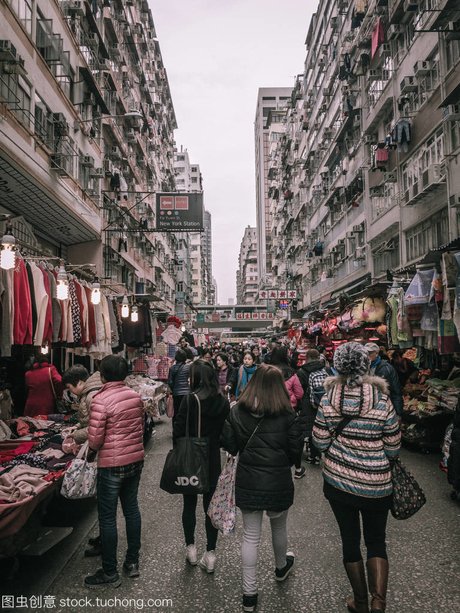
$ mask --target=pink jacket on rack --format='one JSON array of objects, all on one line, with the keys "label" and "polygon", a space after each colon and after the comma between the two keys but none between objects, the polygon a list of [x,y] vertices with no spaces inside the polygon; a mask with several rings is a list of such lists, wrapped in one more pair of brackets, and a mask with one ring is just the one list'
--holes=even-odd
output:
[{"label": "pink jacket on rack", "polygon": [[131,389],[122,381],[105,383],[101,389],[93,398],[91,405],[88,433],[89,448],[98,451],[98,467],[102,468],[122,466],[143,460],[144,456],[143,439],[143,416],[144,412],[142,400],[138,393]]},{"label": "pink jacket on rack", "polygon": [[293,409],[296,409],[298,403],[302,398],[304,394],[303,388],[297,374],[293,374],[289,379],[285,381],[285,383]]}]

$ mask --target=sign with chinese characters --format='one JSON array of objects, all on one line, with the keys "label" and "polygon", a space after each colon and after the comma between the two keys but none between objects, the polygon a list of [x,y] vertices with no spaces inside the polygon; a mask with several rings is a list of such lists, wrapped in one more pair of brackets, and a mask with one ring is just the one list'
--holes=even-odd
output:
[{"label": "sign with chinese characters", "polygon": [[274,313],[262,312],[255,313],[249,312],[240,312],[236,314],[236,320],[269,320],[274,319]]},{"label": "sign with chinese characters", "polygon": [[203,193],[158,193],[156,196],[156,229],[159,231],[172,232],[199,232],[203,231]]},{"label": "sign with chinese characters", "polygon": [[259,291],[259,299],[264,300],[262,299],[273,300],[286,300],[284,299],[292,300],[297,298],[297,290],[288,290],[272,289],[267,290],[263,290]]}]

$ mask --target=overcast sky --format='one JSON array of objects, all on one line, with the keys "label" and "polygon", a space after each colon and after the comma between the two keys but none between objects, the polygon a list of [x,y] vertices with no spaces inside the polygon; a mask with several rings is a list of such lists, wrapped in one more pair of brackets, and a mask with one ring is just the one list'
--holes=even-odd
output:
[{"label": "overcast sky", "polygon": [[256,212],[255,197],[254,124],[258,87],[293,87],[295,75],[302,72],[305,55],[305,40],[311,15],[317,6],[316,0],[172,0],[149,0],[170,85],[178,126],[175,139],[178,146],[182,145],[189,150],[191,162],[199,164],[203,175],[205,206],[212,214],[213,274],[217,281],[219,303],[226,303],[229,298],[236,296],[236,273],[240,243],[247,224],[255,226]]}]

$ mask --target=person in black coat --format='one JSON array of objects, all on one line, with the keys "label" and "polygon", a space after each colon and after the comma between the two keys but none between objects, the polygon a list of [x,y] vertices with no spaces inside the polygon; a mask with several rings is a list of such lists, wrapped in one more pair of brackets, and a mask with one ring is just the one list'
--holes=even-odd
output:
[{"label": "person in black coat", "polygon": [[[191,437],[198,436],[198,397],[201,408],[201,436],[209,438],[209,476],[210,488],[208,492],[203,495],[203,507],[206,519],[205,524],[207,540],[206,551],[201,558],[199,563],[201,567],[209,573],[214,572],[216,558],[215,553],[218,531],[212,524],[207,514],[208,507],[216,487],[221,470],[220,438],[224,424],[229,412],[229,402],[220,392],[214,368],[209,362],[199,359],[190,364],[190,385],[192,393],[184,397],[173,425],[173,441],[180,437],[185,436],[186,430],[187,411],[189,411],[189,433]],[[183,505],[182,522],[186,544],[186,560],[192,565],[197,565],[197,553],[195,543],[195,535],[197,495],[188,494],[183,496]]]},{"label": "person in black coat", "polygon": [[257,369],[238,402],[231,411],[225,423],[221,439],[222,446],[232,455],[239,454],[235,486],[235,500],[243,515],[243,535],[242,552],[243,574],[243,605],[245,611],[253,611],[257,603],[257,591],[256,572],[258,547],[261,535],[263,512],[266,511],[270,519],[275,560],[275,578],[279,581],[286,579],[294,563],[294,555],[287,551],[287,516],[294,499],[294,488],[291,469],[301,450],[302,442],[295,415],[286,389],[281,371],[274,366],[263,364]]},{"label": "person in black coat", "polygon": [[386,380],[389,386],[390,393],[389,394],[391,401],[398,416],[401,416],[403,412],[403,400],[399,378],[397,373],[393,366],[388,361],[384,360],[380,357],[380,347],[375,343],[366,343],[365,348],[371,361],[370,370],[370,374],[380,377]]}]

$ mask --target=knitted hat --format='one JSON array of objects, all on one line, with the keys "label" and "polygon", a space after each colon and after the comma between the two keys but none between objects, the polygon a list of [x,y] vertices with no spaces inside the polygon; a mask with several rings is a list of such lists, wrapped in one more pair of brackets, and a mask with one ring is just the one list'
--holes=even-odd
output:
[{"label": "knitted hat", "polygon": [[380,351],[380,346],[373,342],[369,342],[364,345],[365,350],[369,353],[379,353]]},{"label": "knitted hat", "polygon": [[369,370],[370,362],[367,350],[361,344],[354,342],[348,342],[338,347],[335,352],[333,360],[334,366],[338,373],[346,378],[346,382],[349,387],[355,387],[362,384],[362,376],[366,374]]}]

